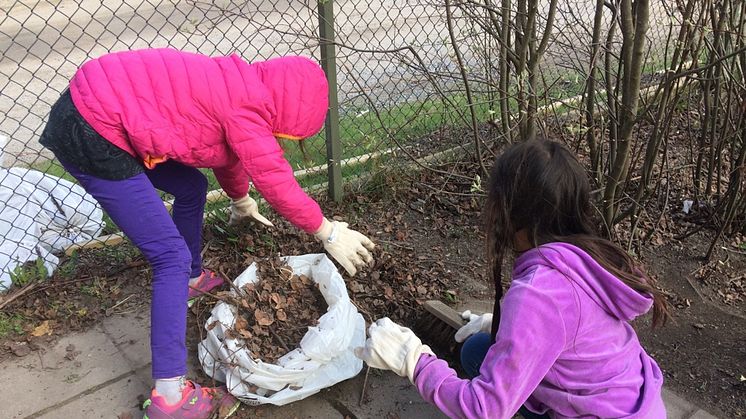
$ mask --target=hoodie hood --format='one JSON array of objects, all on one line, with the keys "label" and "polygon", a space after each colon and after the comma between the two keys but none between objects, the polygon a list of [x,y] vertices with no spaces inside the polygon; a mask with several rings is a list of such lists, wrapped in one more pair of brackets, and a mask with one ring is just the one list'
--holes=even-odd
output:
[{"label": "hoodie hood", "polygon": [[297,140],[305,139],[318,133],[323,126],[328,108],[328,84],[325,74],[319,65],[310,59],[298,56],[288,56],[251,64],[261,82],[266,88],[272,98],[276,114],[272,124],[273,134],[278,137],[286,139]]},{"label": "hoodie hood", "polygon": [[582,249],[566,243],[550,243],[528,251],[521,255],[516,261],[514,267],[514,277],[519,277],[537,265],[543,265],[559,272],[577,285],[595,302],[609,314],[621,320],[630,321],[648,311],[653,303],[652,296],[634,290],[604,268]]}]

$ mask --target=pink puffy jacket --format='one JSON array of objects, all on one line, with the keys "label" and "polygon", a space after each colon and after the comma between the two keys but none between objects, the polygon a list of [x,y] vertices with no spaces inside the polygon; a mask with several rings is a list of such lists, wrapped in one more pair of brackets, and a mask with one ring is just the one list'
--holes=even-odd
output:
[{"label": "pink puffy jacket", "polygon": [[215,58],[169,49],[146,49],[108,54],[83,64],[70,83],[70,92],[74,103],[85,120],[101,135],[151,168],[169,158],[188,166],[212,169],[221,186],[231,198],[242,198],[248,191],[249,179],[272,207],[299,228],[311,233],[320,227],[323,216],[318,204],[300,188],[276,138],[303,139],[320,132],[328,107],[328,86],[324,73],[316,63],[304,57],[285,57],[249,64],[236,55]]}]

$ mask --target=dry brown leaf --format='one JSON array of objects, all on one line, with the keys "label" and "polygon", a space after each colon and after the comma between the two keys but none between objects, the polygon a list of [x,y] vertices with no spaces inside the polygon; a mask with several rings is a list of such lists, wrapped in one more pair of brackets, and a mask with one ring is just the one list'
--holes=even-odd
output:
[{"label": "dry brown leaf", "polygon": [[50,327],[50,322],[49,320],[45,320],[31,332],[32,337],[33,336],[38,337],[45,335],[49,335],[53,332],[52,331]]},{"label": "dry brown leaf", "polygon": [[287,316],[285,312],[282,310],[278,310],[276,313],[277,320],[281,321],[285,321],[287,320]]},{"label": "dry brown leaf", "polygon": [[286,298],[277,293],[272,293],[270,297],[274,308],[279,309],[284,308],[286,305]]},{"label": "dry brown leaf", "polygon": [[251,308],[251,304],[247,298],[242,298],[241,301],[241,306],[245,308]]},{"label": "dry brown leaf", "polygon": [[240,332],[240,331],[248,329],[249,325],[247,320],[242,316],[237,316],[235,321],[234,326],[235,329]]},{"label": "dry brown leaf", "polygon": [[254,315],[258,325],[263,326],[268,326],[274,323],[274,319],[271,314],[267,313],[264,311],[260,309],[256,309],[254,313]]},{"label": "dry brown leaf", "polygon": [[352,281],[350,284],[350,289],[355,293],[360,293],[364,291],[364,287],[358,282],[356,281]]}]

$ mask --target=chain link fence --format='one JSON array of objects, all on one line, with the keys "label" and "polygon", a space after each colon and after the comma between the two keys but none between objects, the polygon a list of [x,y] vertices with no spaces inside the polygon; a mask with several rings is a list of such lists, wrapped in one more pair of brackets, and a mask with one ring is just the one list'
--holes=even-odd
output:
[{"label": "chain link fence", "polygon": [[[101,210],[38,142],[49,111],[81,63],[109,52],[152,47],[170,47],[213,56],[237,53],[249,62],[293,53],[315,57],[337,76],[331,88],[338,102],[322,133],[306,142],[306,157],[295,144],[285,144],[286,154],[303,186],[324,185],[331,178],[332,195],[340,197],[342,180],[369,174],[386,166],[401,170],[415,159],[428,164],[433,156],[451,156],[472,153],[467,132],[469,106],[473,107],[488,136],[499,139],[499,132],[488,127],[494,113],[491,96],[498,45],[472,13],[485,13],[471,7],[472,2],[429,0],[257,0],[244,1],[156,0],[0,0],[0,134],[5,140],[1,146],[0,197],[0,269],[3,275],[0,287],[25,283],[30,264],[33,275],[51,273],[59,254],[88,242],[114,243],[122,238]],[[560,3],[541,69],[543,103],[567,99],[582,92],[593,21],[593,5],[578,0]],[[664,0],[653,1],[649,39],[649,74],[664,68],[669,36],[678,25]],[[477,102],[467,103],[454,43],[458,48]],[[547,23],[547,9],[539,7],[539,28]],[[219,188],[207,171],[212,190]],[[327,171],[329,164],[337,170],[329,177]],[[603,18],[612,21],[610,12]]]}]

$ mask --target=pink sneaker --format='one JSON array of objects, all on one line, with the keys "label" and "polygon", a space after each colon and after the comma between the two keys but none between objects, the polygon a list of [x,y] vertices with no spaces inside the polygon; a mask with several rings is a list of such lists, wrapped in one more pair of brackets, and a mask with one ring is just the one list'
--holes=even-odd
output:
[{"label": "pink sneaker", "polygon": [[213,272],[204,268],[201,274],[194,284],[189,287],[188,299],[192,302],[192,300],[206,292],[208,292],[224,283],[224,279]]},{"label": "pink sneaker", "polygon": [[223,388],[204,388],[193,382],[187,380],[187,386],[184,391],[182,399],[174,405],[167,405],[164,399],[153,390],[150,399],[146,400],[143,405],[145,411],[143,419],[209,419],[217,412],[219,418],[227,418],[237,411],[240,402]]}]

